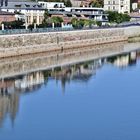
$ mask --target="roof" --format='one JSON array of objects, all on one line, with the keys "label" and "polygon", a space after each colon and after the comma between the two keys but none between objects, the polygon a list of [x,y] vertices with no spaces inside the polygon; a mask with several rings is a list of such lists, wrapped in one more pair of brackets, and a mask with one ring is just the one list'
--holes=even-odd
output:
[{"label": "roof", "polygon": [[2,11],[0,11],[0,15],[16,15],[13,13]]},{"label": "roof", "polygon": [[0,8],[3,9],[26,9],[26,10],[30,9],[39,10],[43,10],[44,9],[39,3],[35,2],[21,1],[16,1],[14,0],[12,3],[11,1],[7,3],[9,4],[6,6],[4,5]]}]

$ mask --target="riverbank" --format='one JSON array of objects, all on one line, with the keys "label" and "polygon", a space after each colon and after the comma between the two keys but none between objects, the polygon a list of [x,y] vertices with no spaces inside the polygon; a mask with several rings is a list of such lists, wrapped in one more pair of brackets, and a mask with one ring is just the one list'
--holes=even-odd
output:
[{"label": "riverbank", "polygon": [[1,58],[21,55],[30,54],[53,51],[62,51],[65,49],[70,49],[74,48],[83,47],[91,45],[97,45],[110,43],[115,42],[127,41],[128,39],[129,38],[140,35],[140,27],[138,26],[133,26],[135,27],[115,28],[102,29],[88,30],[71,31],[59,32],[54,32],[40,33],[26,34],[8,35],[0,36],[0,56]]},{"label": "riverbank", "polygon": [[132,43],[122,42],[118,42],[116,43],[106,44],[91,46],[87,46],[82,48],[66,49],[61,52],[62,51],[50,52],[41,53],[26,55],[18,56],[7,58],[0,59],[0,79],[7,78],[14,76],[21,75],[32,72],[49,69],[53,69],[57,67],[64,67],[68,65],[71,65],[76,63],[80,63],[86,61],[108,57],[109,57],[122,53],[126,53],[132,51],[136,51],[134,50],[140,49],[140,43]]}]

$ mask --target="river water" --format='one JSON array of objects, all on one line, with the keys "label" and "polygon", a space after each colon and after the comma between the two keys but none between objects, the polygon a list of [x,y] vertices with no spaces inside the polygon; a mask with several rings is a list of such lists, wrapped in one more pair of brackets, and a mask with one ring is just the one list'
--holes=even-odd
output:
[{"label": "river water", "polygon": [[88,47],[80,53],[78,50],[65,52],[57,52],[52,55],[48,54],[44,54],[14,58],[0,59],[0,78],[1,76],[0,85],[0,140],[140,140],[140,134],[140,79],[140,43],[135,43],[131,44],[124,42],[122,43],[109,44],[95,47]]}]

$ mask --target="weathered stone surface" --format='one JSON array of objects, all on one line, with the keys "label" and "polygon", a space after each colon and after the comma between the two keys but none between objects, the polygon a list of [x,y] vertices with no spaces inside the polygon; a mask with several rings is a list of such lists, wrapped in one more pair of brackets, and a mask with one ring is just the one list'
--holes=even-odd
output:
[{"label": "weathered stone surface", "polygon": [[35,53],[48,51],[60,49],[65,48],[69,48],[88,45],[93,45],[107,43],[120,41],[127,40],[129,36],[134,36],[140,34],[140,27],[128,27],[126,28],[121,28],[103,29],[89,30],[60,32],[40,33],[27,34],[13,35],[8,35],[0,36],[0,57],[4,57],[13,56],[24,54]]}]

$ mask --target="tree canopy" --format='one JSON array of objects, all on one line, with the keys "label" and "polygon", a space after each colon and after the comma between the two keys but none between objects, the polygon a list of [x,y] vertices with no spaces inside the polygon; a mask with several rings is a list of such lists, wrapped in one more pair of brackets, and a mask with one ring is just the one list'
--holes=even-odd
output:
[{"label": "tree canopy", "polygon": [[92,0],[89,5],[93,7],[103,7],[104,3],[104,1],[102,0]]},{"label": "tree canopy", "polygon": [[120,23],[128,21],[130,21],[130,16],[128,14],[124,14],[113,11],[107,11],[108,17],[109,22]]},{"label": "tree canopy", "polygon": [[15,20],[17,21],[6,22],[2,22],[3,25],[4,23],[5,28],[10,29],[19,29],[23,28],[24,22],[21,20]]}]

